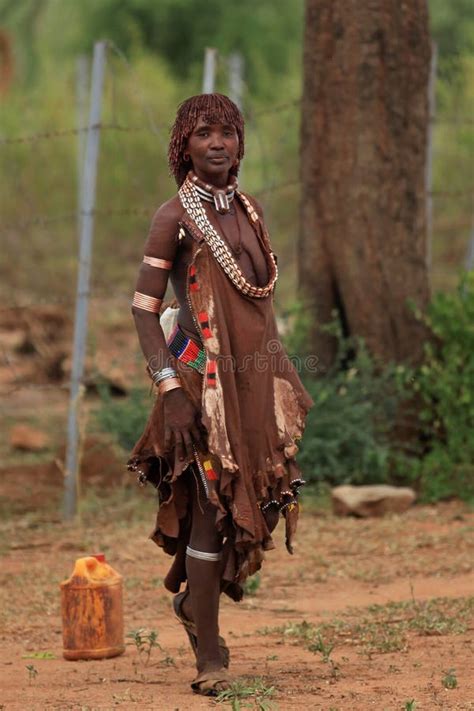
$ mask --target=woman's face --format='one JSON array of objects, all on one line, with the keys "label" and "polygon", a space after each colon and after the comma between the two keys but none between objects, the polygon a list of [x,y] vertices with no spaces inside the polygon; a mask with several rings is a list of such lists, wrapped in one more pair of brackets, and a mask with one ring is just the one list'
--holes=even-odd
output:
[{"label": "woman's face", "polygon": [[239,150],[239,139],[234,125],[222,123],[208,124],[203,117],[199,118],[188,140],[186,150],[190,157],[195,174],[202,180],[218,187],[223,187],[228,183],[230,170],[236,163]]}]

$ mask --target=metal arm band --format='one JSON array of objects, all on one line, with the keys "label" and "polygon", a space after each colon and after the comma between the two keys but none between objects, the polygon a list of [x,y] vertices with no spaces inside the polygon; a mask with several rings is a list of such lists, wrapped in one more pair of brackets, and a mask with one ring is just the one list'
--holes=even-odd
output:
[{"label": "metal arm band", "polygon": [[144,294],[137,291],[135,291],[132,303],[135,307],[154,313],[159,314],[161,305],[162,303],[162,299],[155,298]]},{"label": "metal arm band", "polygon": [[190,557],[200,560],[213,562],[221,560],[222,556],[222,552],[212,553],[201,551],[196,550],[192,548],[188,545],[186,549],[186,554]]},{"label": "metal arm band", "polygon": [[162,381],[158,385],[158,389],[161,396],[166,392],[182,387],[180,381],[178,377],[170,377]]},{"label": "metal arm band", "polygon": [[153,381],[157,384],[162,381],[168,378],[173,377],[177,377],[177,373],[175,369],[170,367],[168,367],[161,370],[151,373],[151,377]]},{"label": "metal arm band", "polygon": [[166,270],[171,270],[174,262],[166,260],[145,255],[143,258],[143,262],[153,267],[160,268]]}]

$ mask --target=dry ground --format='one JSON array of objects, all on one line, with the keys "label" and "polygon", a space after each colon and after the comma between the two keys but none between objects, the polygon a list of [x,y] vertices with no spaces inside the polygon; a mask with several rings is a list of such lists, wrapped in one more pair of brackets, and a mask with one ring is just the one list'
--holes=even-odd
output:
[{"label": "dry ground", "polygon": [[[232,670],[242,689],[261,691],[243,699],[234,708],[314,709],[328,711],[397,710],[474,709],[474,686],[472,656],[474,603],[473,558],[473,512],[460,503],[416,507],[405,515],[376,520],[336,519],[319,502],[308,499],[302,516],[295,555],[286,554],[280,530],[276,535],[277,549],[269,554],[257,591],[239,604],[223,601],[222,630],[231,648]],[[69,526],[60,522],[52,506],[39,500],[36,510],[8,515],[9,477],[4,473],[0,482],[0,499],[3,503],[0,550],[0,708],[10,711],[35,709],[88,710],[103,709],[204,709],[216,706],[214,701],[193,696],[188,688],[194,672],[193,659],[184,633],[172,615],[170,596],[161,585],[169,560],[147,537],[153,518],[153,492],[130,488],[101,499],[90,492],[82,502],[81,522]],[[141,664],[133,642],[122,657],[98,662],[65,662],[61,656],[61,626],[58,583],[69,574],[76,557],[103,549],[110,563],[124,575],[126,632],[142,627],[157,631],[162,649],[153,648],[147,668]],[[220,708],[232,708],[229,701]]]},{"label": "dry ground", "polygon": [[[140,709],[175,710],[231,708],[230,701],[218,707],[214,701],[193,696],[188,686],[194,675],[193,659],[184,633],[171,613],[171,597],[161,585],[170,560],[146,538],[154,518],[153,491],[124,486],[122,458],[113,459],[111,450],[86,451],[85,480],[101,487],[102,499],[89,488],[81,502],[81,521],[69,526],[61,523],[58,514],[62,473],[53,461],[64,438],[67,401],[65,360],[70,341],[58,326],[68,321],[42,312],[19,328],[17,314],[0,326],[3,358],[0,364],[0,388],[4,397],[0,412],[0,430],[5,433],[18,422],[41,427],[50,435],[50,447],[40,455],[12,455],[6,436],[0,439],[0,711]],[[306,498],[294,557],[285,552],[281,530],[275,536],[278,549],[268,554],[258,589],[238,606],[224,599],[221,627],[232,651],[231,671],[240,683],[234,692],[255,694],[234,701],[234,708],[312,709],[324,711],[474,709],[473,640],[473,535],[474,511],[459,503],[415,507],[405,515],[376,520],[335,519],[323,503]],[[111,564],[124,575],[126,633],[142,627],[157,631],[161,649],[153,648],[148,666],[142,666],[133,643],[120,658],[99,662],[63,662],[58,583],[70,574],[76,557],[103,550]],[[141,361],[135,358],[136,338],[120,316],[99,331],[97,352],[104,361],[89,365],[110,374],[117,354],[121,354],[114,377],[118,386],[144,374]]]}]

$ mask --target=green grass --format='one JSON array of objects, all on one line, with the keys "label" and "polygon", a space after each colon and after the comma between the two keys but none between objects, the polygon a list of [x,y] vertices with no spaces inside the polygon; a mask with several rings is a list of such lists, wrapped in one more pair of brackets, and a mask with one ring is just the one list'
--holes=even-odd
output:
[{"label": "green grass", "polygon": [[334,648],[339,645],[348,644],[355,646],[363,654],[369,655],[404,651],[408,648],[410,634],[425,636],[459,634],[466,632],[474,615],[474,597],[453,599],[449,598],[436,598],[426,601],[395,602],[384,605],[374,605],[360,609],[351,609],[342,617],[317,625],[305,621],[297,623],[289,623],[283,626],[259,630],[259,634],[274,634],[303,645],[308,651],[321,654],[323,661],[327,662]]},{"label": "green grass", "polygon": [[232,711],[241,711],[241,709],[255,709],[259,711],[275,711],[278,707],[271,699],[274,695],[276,690],[274,686],[267,686],[263,677],[255,677],[253,678],[244,678],[237,680],[231,684],[230,688],[220,693],[216,698],[217,703],[222,704],[228,704]]}]

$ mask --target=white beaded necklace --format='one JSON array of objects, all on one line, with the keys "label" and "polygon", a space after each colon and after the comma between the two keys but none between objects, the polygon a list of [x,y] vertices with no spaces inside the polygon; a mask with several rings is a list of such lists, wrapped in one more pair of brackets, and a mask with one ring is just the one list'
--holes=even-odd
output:
[{"label": "white beaded necklace", "polygon": [[[257,298],[266,298],[272,291],[278,277],[278,270],[273,252],[265,252],[270,276],[269,281],[265,287],[256,287],[247,280],[233,256],[228,246],[210,222],[205,211],[195,184],[187,177],[179,191],[180,201],[188,214],[199,229],[217,261],[235,287],[245,295]],[[252,221],[256,222],[259,218],[248,198],[239,191],[238,193]]]}]

